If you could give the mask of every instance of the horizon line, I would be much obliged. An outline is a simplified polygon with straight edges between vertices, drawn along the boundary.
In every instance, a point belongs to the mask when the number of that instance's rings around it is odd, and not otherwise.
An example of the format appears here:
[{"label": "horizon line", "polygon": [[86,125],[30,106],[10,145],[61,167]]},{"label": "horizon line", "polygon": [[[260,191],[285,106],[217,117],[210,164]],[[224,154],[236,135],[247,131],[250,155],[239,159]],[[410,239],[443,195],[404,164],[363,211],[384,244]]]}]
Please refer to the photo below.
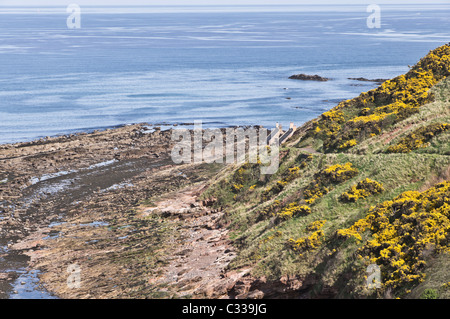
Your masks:
[{"label": "horizon line", "polygon": [[[144,4],[146,5],[136,4],[110,5],[106,4],[100,5],[87,4],[79,5],[85,7],[286,7],[309,6],[367,6],[367,4],[345,3],[324,3],[318,4],[312,3],[308,4],[305,3],[301,4],[187,4],[189,5],[183,4]],[[437,4],[442,5],[450,5],[450,3],[446,1],[439,2],[415,3],[402,3],[397,2],[385,3],[379,5],[382,6],[390,6],[394,5],[411,6],[424,6]],[[7,5],[0,4],[0,7],[25,7],[29,8],[50,7],[65,7],[68,5],[53,5],[47,4],[39,5],[35,5],[5,4]]]}]

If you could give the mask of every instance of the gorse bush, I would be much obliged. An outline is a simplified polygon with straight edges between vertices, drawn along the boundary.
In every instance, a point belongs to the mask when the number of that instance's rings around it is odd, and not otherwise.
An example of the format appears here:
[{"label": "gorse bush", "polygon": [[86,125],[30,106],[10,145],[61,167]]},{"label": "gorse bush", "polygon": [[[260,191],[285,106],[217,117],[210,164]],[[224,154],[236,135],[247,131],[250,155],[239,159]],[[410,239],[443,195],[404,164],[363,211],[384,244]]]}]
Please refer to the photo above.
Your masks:
[{"label": "gorse bush", "polygon": [[431,101],[432,97],[428,92],[430,88],[450,74],[450,45],[446,44],[432,51],[422,59],[407,73],[385,82],[376,89],[362,93],[359,97],[341,102],[333,109],[322,114],[319,119],[314,121],[312,127],[303,138],[311,137],[322,140],[324,150],[328,152],[348,149],[358,144],[358,142],[381,133],[383,129],[403,120],[418,112],[421,106]]},{"label": "gorse bush", "polygon": [[271,204],[258,211],[256,220],[258,221],[263,220],[270,217],[276,216],[277,212],[279,212],[281,209],[281,202],[278,200],[274,200]]},{"label": "gorse bush", "polygon": [[417,129],[409,134],[403,138],[396,144],[388,147],[385,153],[408,153],[414,150],[419,148],[423,148],[429,146],[429,141],[434,137],[446,131],[450,130],[450,124],[446,123],[435,123]]},{"label": "gorse bush", "polygon": [[254,180],[254,179],[259,177],[258,168],[259,170],[259,165],[255,164],[245,163],[237,170],[233,174],[231,182],[233,191],[240,191],[244,186],[250,184],[248,183]]},{"label": "gorse bush", "polygon": [[298,203],[297,202],[293,202],[288,205],[280,211],[276,216],[282,219],[287,219],[301,215],[307,215],[311,214],[311,210],[309,206],[303,205],[298,205]]},{"label": "gorse bush", "polygon": [[305,237],[295,240],[290,238],[287,244],[290,248],[296,252],[299,252],[301,257],[306,251],[311,251],[316,249],[322,245],[324,234],[322,228],[327,220],[321,220],[311,223],[306,229],[314,232],[309,236]]},{"label": "gorse bush", "polygon": [[340,200],[344,202],[355,202],[361,198],[365,198],[372,195],[380,193],[384,191],[382,184],[368,178],[367,178],[353,185],[349,191],[345,192],[341,195]]},{"label": "gorse bush", "polygon": [[308,225],[306,229],[309,231],[316,231],[322,229],[322,228],[326,222],[326,220],[318,220]]},{"label": "gorse bush", "polygon": [[422,271],[426,264],[426,257],[433,252],[450,252],[450,182],[442,182],[424,192],[410,191],[403,193],[392,201],[386,201],[370,209],[369,213],[365,218],[358,221],[348,229],[342,229],[337,232],[338,236],[345,238],[353,237],[362,241],[362,234],[367,231],[371,233],[371,237],[359,251],[360,256],[369,264],[377,264],[383,267],[384,286],[395,288],[402,285],[415,282],[420,282],[424,280],[425,275]]},{"label": "gorse bush", "polygon": [[332,188],[334,184],[338,184],[343,182],[352,178],[358,174],[358,170],[351,165],[353,164],[349,162],[343,165],[338,164],[330,166],[322,170],[318,173],[314,175],[313,181],[304,189],[303,193],[306,203],[311,204],[315,202],[319,198],[328,193]]},{"label": "gorse bush", "polygon": [[[303,191],[303,195],[304,199],[307,204],[313,204],[315,200],[321,197],[328,192],[332,188],[334,184],[338,184],[347,180],[357,175],[358,174],[358,170],[352,166],[352,164],[348,162],[343,165],[338,164],[327,167],[315,175],[313,180]],[[311,214],[311,208],[307,205],[303,205],[299,204],[299,201],[294,201],[279,210],[279,205],[272,207],[278,209],[272,213],[277,217],[277,221],[289,219],[301,215],[307,215]]]},{"label": "gorse bush", "polygon": [[301,171],[312,161],[313,157],[311,154],[300,154],[297,158],[295,164],[290,167],[282,174],[281,179],[277,181],[274,185],[265,189],[263,193],[263,200],[267,200],[271,197],[278,194],[284,190],[285,186],[301,176]]},{"label": "gorse bush", "polygon": [[240,166],[233,174],[228,182],[228,186],[225,187],[229,188],[235,195],[233,200],[239,200],[243,195],[244,197],[246,192],[251,191],[256,187],[255,183],[259,182],[261,165],[257,163],[249,163],[247,162]]},{"label": "gorse bush", "polygon": [[321,174],[322,175],[324,180],[330,182],[334,184],[341,183],[350,179],[358,174],[358,170],[352,166],[352,163],[348,162],[343,165],[339,164],[338,164],[330,166],[324,169]]}]

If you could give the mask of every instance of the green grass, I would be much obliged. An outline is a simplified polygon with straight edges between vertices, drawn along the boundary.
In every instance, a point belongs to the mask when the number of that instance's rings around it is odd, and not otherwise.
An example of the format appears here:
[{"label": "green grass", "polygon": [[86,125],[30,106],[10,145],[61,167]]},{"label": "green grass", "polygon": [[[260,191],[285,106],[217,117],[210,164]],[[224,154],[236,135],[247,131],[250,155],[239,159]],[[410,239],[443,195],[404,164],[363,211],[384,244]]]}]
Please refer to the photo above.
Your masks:
[{"label": "green grass", "polygon": [[[355,147],[349,150],[349,152],[357,154],[379,153],[387,149],[388,145],[393,145],[408,134],[420,127],[435,123],[450,123],[450,79],[446,78],[430,90],[434,93],[435,101],[420,108],[420,112],[394,125],[389,129],[385,131],[382,135],[367,139]],[[433,153],[445,155],[450,155],[450,133],[448,132],[433,139],[429,147],[413,151],[419,153]]]},{"label": "green grass", "polygon": [[408,296],[408,298],[418,299],[421,298],[427,289],[431,289],[437,292],[437,299],[450,299],[450,285],[446,286],[445,284],[450,282],[450,272],[448,271],[450,268],[450,254],[441,254],[443,255],[433,256],[429,266],[426,272],[427,280],[414,288]]},{"label": "green grass", "polygon": [[[445,80],[432,89],[436,97],[435,101],[422,107],[420,112],[401,122],[394,125],[380,135],[369,139],[351,149],[347,153],[329,154],[313,154],[313,160],[300,171],[300,177],[287,184],[282,191],[267,198],[263,198],[264,190],[273,186],[287,173],[289,167],[295,164],[302,148],[320,149],[320,142],[309,139],[302,140],[300,144],[289,147],[285,146],[280,150],[289,152],[282,160],[278,172],[264,180],[252,180],[249,184],[257,183],[251,192],[248,185],[237,194],[231,190],[232,177],[239,167],[229,167],[222,171],[203,197],[217,199],[216,205],[225,211],[224,221],[228,224],[231,231],[230,236],[238,250],[238,255],[230,265],[231,270],[252,266],[252,275],[275,280],[284,275],[301,276],[316,275],[319,279],[312,293],[324,286],[336,287],[340,297],[353,297],[357,296],[376,297],[378,296],[364,287],[365,268],[355,257],[356,250],[364,244],[354,240],[338,241],[335,235],[337,230],[351,226],[354,222],[366,216],[370,207],[382,202],[390,200],[406,191],[424,190],[439,182],[450,178],[450,134],[445,133],[432,140],[429,147],[416,150],[406,154],[385,154],[385,149],[412,131],[419,127],[433,123],[450,123],[450,80]],[[277,223],[272,215],[262,213],[278,200],[283,207],[294,201],[302,201],[302,189],[311,182],[315,174],[328,165],[343,164],[350,162],[360,171],[357,176],[343,183],[335,185],[329,192],[311,205],[312,214],[305,216],[301,216]],[[440,256],[427,269],[427,280],[411,292],[409,296],[419,298],[425,289],[435,289],[441,297],[450,298],[450,288],[442,289],[442,284],[450,281],[449,258]],[[316,250],[307,252],[301,257],[290,249],[286,244],[290,238],[295,239],[307,236],[311,233],[306,229],[312,221],[327,220],[323,228],[325,235],[323,244]],[[349,190],[352,185],[365,178],[369,178],[383,184],[385,191],[353,203],[344,203],[338,199],[342,193]]]}]

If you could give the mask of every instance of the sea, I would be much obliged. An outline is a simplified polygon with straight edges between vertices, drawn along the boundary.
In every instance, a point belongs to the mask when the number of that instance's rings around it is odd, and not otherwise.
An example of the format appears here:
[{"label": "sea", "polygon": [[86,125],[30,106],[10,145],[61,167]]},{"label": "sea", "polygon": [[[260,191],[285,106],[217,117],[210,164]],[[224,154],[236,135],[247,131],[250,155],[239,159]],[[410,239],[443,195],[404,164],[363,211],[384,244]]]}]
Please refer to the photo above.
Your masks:
[{"label": "sea", "polygon": [[[428,5],[380,5],[378,19],[366,5],[268,6],[209,6],[79,7],[79,15],[72,17],[66,6],[52,7],[0,7],[0,143],[11,143],[140,123],[167,128],[202,120],[204,127],[222,127],[240,125],[261,125],[272,129],[278,121],[285,128],[291,121],[298,126],[337,105],[340,101],[358,96],[362,92],[375,88],[377,83],[352,80],[348,78],[388,79],[404,73],[429,51],[450,41],[450,4]],[[289,76],[300,73],[323,76],[331,79],[326,82],[291,80]],[[379,27],[370,23],[374,18],[381,22]],[[80,28],[71,24],[76,17]]]}]

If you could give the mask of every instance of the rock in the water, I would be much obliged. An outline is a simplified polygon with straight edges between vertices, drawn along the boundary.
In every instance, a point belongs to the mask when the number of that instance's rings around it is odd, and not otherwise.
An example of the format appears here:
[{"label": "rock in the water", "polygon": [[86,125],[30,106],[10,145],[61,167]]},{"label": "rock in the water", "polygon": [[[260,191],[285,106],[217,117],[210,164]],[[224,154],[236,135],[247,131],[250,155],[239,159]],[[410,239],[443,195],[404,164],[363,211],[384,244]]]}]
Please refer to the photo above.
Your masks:
[{"label": "rock in the water", "polygon": [[386,79],[369,79],[361,77],[357,78],[348,78],[349,80],[364,81],[371,82],[375,82],[382,83],[386,81]]},{"label": "rock in the water", "polygon": [[301,80],[318,81],[327,81],[330,79],[323,77],[322,77],[318,75],[296,74],[298,75],[293,75],[288,78],[290,79]]}]

